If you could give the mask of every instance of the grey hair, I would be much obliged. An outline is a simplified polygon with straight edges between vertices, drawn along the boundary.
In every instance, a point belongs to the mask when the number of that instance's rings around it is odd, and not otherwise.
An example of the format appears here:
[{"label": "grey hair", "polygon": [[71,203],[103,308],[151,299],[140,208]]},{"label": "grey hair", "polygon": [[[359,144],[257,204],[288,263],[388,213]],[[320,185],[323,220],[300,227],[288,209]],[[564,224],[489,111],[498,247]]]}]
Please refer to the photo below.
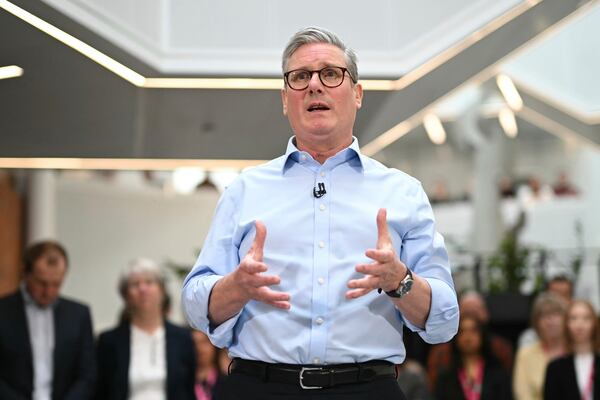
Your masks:
[{"label": "grey hair", "polygon": [[131,261],[123,271],[121,272],[118,285],[118,289],[121,296],[125,301],[126,299],[129,279],[130,279],[132,275],[139,273],[150,275],[156,281],[166,295],[166,276],[162,268],[151,259],[143,258],[138,258]]},{"label": "grey hair", "polygon": [[318,27],[307,27],[295,33],[290,39],[284,50],[282,58],[282,69],[283,73],[287,72],[288,61],[295,51],[303,45],[315,43],[324,43],[333,45],[342,50],[345,56],[347,71],[355,84],[358,80],[358,75],[357,58],[356,54],[351,48],[347,47],[341,39],[334,33],[326,29]]},{"label": "grey hair", "polygon": [[539,336],[541,337],[539,326],[539,322],[543,315],[547,313],[556,313],[565,316],[568,308],[568,303],[563,298],[556,294],[547,292],[543,292],[537,296],[533,304],[531,315],[531,325]]}]

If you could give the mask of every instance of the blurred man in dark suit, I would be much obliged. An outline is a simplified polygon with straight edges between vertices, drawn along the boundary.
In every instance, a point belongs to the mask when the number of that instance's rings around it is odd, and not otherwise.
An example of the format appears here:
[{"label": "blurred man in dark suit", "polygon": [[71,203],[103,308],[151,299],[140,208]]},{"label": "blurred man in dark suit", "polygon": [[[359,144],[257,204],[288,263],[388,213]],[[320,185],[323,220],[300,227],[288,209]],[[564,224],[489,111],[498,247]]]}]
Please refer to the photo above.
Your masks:
[{"label": "blurred man in dark suit", "polygon": [[26,251],[24,257],[25,275],[20,288],[14,293],[0,299],[0,400],[83,400],[91,398],[95,379],[95,368],[91,317],[88,307],[79,303],[59,297],[60,291],[68,266],[68,257],[64,248],[58,242],[44,241],[30,246]]}]

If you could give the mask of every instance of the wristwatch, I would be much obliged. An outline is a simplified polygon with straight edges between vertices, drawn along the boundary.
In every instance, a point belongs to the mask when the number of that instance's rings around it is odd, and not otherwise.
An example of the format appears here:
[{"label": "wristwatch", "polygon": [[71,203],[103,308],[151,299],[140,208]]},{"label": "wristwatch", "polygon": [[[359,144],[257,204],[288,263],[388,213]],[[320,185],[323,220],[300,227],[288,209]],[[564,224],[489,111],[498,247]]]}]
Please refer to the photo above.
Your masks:
[{"label": "wristwatch", "polygon": [[407,273],[400,283],[397,289],[385,292],[387,295],[393,298],[401,298],[410,292],[414,281],[413,276],[411,271],[407,266]]}]

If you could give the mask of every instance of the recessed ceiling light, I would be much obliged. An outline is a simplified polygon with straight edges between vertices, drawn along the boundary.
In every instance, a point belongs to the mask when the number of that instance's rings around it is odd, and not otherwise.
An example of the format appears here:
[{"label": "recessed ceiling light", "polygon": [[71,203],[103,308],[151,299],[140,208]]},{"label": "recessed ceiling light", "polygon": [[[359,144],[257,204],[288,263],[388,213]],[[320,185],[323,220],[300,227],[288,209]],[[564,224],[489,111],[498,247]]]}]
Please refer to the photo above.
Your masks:
[{"label": "recessed ceiling light", "polygon": [[12,65],[8,66],[0,67],[0,79],[5,79],[14,78],[22,76],[24,71],[21,67],[15,65]]}]

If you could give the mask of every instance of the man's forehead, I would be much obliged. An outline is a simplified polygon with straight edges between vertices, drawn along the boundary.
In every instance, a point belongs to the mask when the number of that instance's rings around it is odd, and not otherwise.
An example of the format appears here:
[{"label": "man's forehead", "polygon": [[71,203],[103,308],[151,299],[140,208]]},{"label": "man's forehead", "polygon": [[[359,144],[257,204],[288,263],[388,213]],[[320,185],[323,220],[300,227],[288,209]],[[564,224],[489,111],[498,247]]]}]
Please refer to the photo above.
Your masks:
[{"label": "man's forehead", "polygon": [[66,269],[66,263],[63,257],[59,257],[50,259],[43,257],[36,260],[33,264],[33,272],[48,274],[52,274],[63,273]]},{"label": "man's forehead", "polygon": [[301,46],[291,55],[288,64],[288,69],[293,69],[318,66],[345,66],[345,57],[343,51],[338,47],[328,43],[309,43]]}]

